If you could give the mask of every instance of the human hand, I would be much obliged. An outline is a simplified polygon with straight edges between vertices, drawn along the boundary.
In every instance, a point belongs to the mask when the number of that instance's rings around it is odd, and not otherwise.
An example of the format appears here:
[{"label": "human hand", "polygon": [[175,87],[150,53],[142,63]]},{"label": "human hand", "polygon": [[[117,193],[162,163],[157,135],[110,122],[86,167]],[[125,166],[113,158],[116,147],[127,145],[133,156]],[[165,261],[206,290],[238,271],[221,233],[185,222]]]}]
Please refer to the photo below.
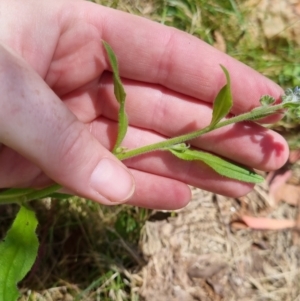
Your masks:
[{"label": "human hand", "polygon": [[[107,204],[122,202],[131,194],[134,177],[135,191],[127,203],[144,207],[174,209],[185,205],[191,197],[187,184],[230,196],[244,195],[253,185],[223,178],[201,163],[183,162],[166,153],[157,152],[124,161],[133,176],[128,175],[123,164],[116,160],[108,150],[112,148],[116,135],[117,104],[113,94],[112,79],[107,58],[101,40],[105,40],[112,46],[119,60],[120,71],[127,95],[127,109],[130,125],[123,145],[133,148],[148,144],[204,127],[211,121],[212,101],[225,80],[218,64],[222,64],[230,71],[234,101],[232,113],[236,115],[250,110],[259,105],[260,95],[269,94],[277,98],[283,93],[280,87],[251,69],[186,33],[131,15],[82,1],[57,1],[53,3],[33,0],[22,3],[13,0],[8,3],[0,2],[0,11],[5,12],[1,19],[0,40],[2,44],[0,55],[1,120],[0,141],[7,145],[0,152],[0,187],[41,186],[50,184],[50,178],[76,194]],[[278,169],[286,160],[289,149],[281,136],[256,124],[248,122],[236,124],[213,132],[193,141],[192,145],[254,168],[265,170]],[[111,179],[105,171],[109,163],[115,162]],[[99,162],[105,163],[99,168],[100,175],[90,178]]]}]

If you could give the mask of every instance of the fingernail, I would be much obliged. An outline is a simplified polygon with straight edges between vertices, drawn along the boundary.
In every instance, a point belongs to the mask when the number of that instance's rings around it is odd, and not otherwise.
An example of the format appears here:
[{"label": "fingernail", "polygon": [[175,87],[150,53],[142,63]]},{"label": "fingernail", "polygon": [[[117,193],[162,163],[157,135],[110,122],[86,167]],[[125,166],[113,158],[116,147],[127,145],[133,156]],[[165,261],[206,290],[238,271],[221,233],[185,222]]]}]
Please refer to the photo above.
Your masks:
[{"label": "fingernail", "polygon": [[135,187],[134,180],[131,174],[124,168],[117,163],[112,160],[107,158],[103,158],[96,167],[91,176],[90,183],[91,187],[107,199],[112,202],[124,202],[129,199],[132,195]]}]

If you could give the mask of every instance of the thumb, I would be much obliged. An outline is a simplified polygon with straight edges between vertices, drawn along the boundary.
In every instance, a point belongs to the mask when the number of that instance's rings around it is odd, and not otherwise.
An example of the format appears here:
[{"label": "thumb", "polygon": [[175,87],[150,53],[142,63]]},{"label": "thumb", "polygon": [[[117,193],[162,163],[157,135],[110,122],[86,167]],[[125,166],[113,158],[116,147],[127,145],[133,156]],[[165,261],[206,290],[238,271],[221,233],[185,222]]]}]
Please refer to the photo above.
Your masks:
[{"label": "thumb", "polygon": [[10,50],[0,46],[0,87],[1,95],[0,104],[1,108],[0,115],[0,142],[15,150],[41,168],[45,174],[56,182],[79,195],[106,204],[119,203],[127,201],[134,192],[134,180],[128,169],[95,139],[84,124],[80,123],[55,94],[29,65]]}]

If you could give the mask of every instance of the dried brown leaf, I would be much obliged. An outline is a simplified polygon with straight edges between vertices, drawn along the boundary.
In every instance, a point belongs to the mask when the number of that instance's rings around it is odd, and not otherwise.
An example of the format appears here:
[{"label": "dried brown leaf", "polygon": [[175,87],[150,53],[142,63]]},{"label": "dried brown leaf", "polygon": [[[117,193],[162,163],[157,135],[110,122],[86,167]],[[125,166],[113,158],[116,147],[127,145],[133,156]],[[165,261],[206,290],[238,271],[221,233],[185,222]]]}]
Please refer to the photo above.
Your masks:
[{"label": "dried brown leaf", "polygon": [[287,219],[282,220],[272,219],[273,218],[257,217],[249,216],[243,215],[245,216],[241,216],[241,220],[250,228],[254,229],[269,230],[280,230],[295,227],[296,223],[294,220],[285,220]]}]

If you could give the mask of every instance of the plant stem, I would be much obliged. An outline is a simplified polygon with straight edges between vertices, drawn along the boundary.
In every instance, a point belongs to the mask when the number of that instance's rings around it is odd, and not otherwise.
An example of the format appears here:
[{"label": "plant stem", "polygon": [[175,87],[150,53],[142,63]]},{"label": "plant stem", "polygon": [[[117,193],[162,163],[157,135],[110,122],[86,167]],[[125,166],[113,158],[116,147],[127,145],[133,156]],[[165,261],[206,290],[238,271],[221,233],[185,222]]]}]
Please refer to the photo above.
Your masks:
[{"label": "plant stem", "polygon": [[212,127],[210,125],[202,129],[170,139],[150,145],[148,145],[138,148],[127,151],[116,155],[117,158],[122,161],[123,160],[134,157],[139,155],[157,150],[163,150],[176,144],[182,143],[196,138],[213,130],[235,123],[247,120],[259,119],[270,115],[284,108],[284,104],[279,104],[274,106],[260,107],[256,108],[251,111],[228,119],[220,122],[216,125]]},{"label": "plant stem", "polygon": [[[157,143],[130,150],[122,153],[116,154],[116,156],[120,161],[130,158],[146,153],[158,150],[165,150],[170,147],[174,145],[188,141],[219,128],[235,123],[240,122],[247,120],[251,120],[258,119],[268,116],[279,111],[284,108],[284,104],[279,104],[274,106],[260,107],[256,108],[251,111],[225,120],[218,123],[217,125],[211,126],[210,125],[202,129]],[[59,190],[62,186],[54,184],[44,189],[33,191],[29,191],[20,195],[14,195],[19,197],[17,198],[3,197],[3,200],[0,199],[0,204],[7,203],[21,203],[29,201],[33,199],[43,198],[44,197]]]},{"label": "plant stem", "polygon": [[62,188],[62,186],[58,184],[54,184],[52,185],[40,190],[35,190],[35,191],[25,195],[24,197],[24,201],[30,201],[30,200],[43,198],[47,196],[52,193],[53,193]]}]

